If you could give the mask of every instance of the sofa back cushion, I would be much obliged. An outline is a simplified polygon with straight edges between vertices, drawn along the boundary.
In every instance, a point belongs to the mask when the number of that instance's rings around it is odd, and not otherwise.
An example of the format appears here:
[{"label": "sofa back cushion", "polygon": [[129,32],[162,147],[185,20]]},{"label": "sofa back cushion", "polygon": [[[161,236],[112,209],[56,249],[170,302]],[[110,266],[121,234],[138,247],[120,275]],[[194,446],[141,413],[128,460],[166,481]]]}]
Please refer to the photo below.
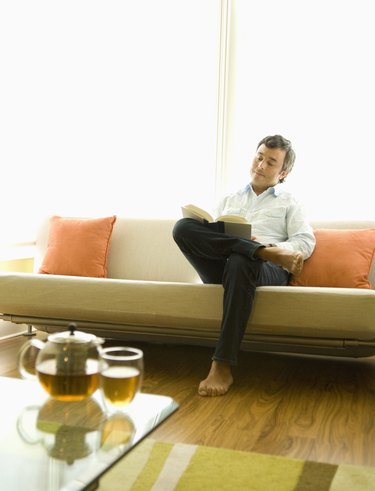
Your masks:
[{"label": "sofa back cushion", "polygon": [[[172,230],[176,220],[170,219],[143,219],[122,217],[118,216],[113,229],[108,258],[108,277],[112,278],[151,281],[172,281],[192,283],[199,283],[200,279],[194,269],[185,258],[175,243],[172,236]],[[312,223],[313,228],[355,229],[375,228],[375,221],[317,221]],[[49,218],[46,218],[40,225],[37,237],[37,242],[34,271],[37,271],[42,263],[47,247],[49,228]],[[373,289],[375,289],[375,260],[373,260],[369,276]]]},{"label": "sofa back cushion", "polygon": [[[198,275],[183,255],[173,240],[172,231],[175,221],[171,219],[145,219],[121,217],[117,216],[113,229],[108,255],[108,278],[153,281],[164,281],[196,283],[200,282]],[[38,233],[34,270],[38,271],[43,260],[47,247],[50,222],[48,217],[41,223]]]}]

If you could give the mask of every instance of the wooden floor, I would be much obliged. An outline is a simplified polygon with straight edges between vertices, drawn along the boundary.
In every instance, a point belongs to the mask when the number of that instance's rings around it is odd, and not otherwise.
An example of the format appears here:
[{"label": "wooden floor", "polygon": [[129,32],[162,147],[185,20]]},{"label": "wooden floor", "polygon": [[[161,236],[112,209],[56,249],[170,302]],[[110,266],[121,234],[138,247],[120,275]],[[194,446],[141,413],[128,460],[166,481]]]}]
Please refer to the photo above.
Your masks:
[{"label": "wooden floor", "polygon": [[[198,347],[153,345],[138,343],[131,343],[143,349],[145,356],[145,373],[143,391],[172,396],[180,405],[180,409],[152,434],[154,438],[164,441],[189,443],[259,452],[333,463],[344,463],[375,466],[375,358],[345,359],[310,357],[276,354],[241,353],[240,364],[235,373],[235,383],[227,395],[215,398],[204,398],[197,395],[197,387],[200,380],[206,376],[210,363],[211,349]],[[26,339],[22,336],[0,341],[0,376],[19,377],[16,365],[17,352]],[[38,337],[44,338],[44,334],[38,333]]]}]

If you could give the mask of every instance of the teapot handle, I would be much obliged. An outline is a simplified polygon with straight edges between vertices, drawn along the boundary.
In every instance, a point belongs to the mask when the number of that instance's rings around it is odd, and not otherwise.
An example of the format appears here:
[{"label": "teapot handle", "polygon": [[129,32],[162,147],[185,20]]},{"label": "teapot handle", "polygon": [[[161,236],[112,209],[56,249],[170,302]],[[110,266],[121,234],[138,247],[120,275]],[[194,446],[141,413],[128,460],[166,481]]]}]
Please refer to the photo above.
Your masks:
[{"label": "teapot handle", "polygon": [[29,350],[33,347],[40,351],[44,348],[45,344],[44,342],[37,339],[32,339],[24,344],[21,348],[18,357],[18,369],[22,378],[27,379],[36,379],[35,366],[30,368],[30,363],[27,363],[26,356],[29,352]]}]

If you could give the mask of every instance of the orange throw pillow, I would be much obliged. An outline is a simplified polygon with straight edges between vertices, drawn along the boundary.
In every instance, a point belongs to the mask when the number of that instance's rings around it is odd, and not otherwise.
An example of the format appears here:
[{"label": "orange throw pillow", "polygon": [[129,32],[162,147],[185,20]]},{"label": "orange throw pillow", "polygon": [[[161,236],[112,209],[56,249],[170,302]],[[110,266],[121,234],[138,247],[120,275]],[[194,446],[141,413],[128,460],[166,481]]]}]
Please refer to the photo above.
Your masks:
[{"label": "orange throw pillow", "polygon": [[75,276],[103,277],[107,277],[107,259],[110,241],[116,216],[100,218],[71,218],[52,216],[50,222],[50,226],[47,250],[41,266],[38,272],[44,274],[67,275]]},{"label": "orange throw pillow", "polygon": [[355,288],[372,288],[368,278],[375,250],[375,229],[354,229],[350,230],[328,229],[315,229],[314,232],[316,239],[316,246],[313,253],[310,258],[305,261],[302,273],[298,277],[291,276],[290,285],[295,286],[332,287]]}]

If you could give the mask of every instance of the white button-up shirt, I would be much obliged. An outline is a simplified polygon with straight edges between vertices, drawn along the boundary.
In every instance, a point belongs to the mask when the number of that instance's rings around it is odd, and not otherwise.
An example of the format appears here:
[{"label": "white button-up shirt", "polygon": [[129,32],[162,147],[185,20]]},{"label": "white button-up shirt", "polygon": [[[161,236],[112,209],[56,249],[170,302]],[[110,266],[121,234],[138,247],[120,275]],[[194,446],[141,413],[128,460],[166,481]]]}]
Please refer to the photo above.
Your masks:
[{"label": "white button-up shirt", "polygon": [[306,260],[312,253],[315,246],[315,237],[311,226],[307,220],[302,205],[295,199],[291,193],[276,187],[271,187],[258,196],[249,184],[243,189],[234,194],[228,195],[220,201],[216,210],[216,217],[226,214],[234,214],[244,216],[252,226],[252,236],[259,242],[263,244],[272,244],[285,249],[301,252]]}]

